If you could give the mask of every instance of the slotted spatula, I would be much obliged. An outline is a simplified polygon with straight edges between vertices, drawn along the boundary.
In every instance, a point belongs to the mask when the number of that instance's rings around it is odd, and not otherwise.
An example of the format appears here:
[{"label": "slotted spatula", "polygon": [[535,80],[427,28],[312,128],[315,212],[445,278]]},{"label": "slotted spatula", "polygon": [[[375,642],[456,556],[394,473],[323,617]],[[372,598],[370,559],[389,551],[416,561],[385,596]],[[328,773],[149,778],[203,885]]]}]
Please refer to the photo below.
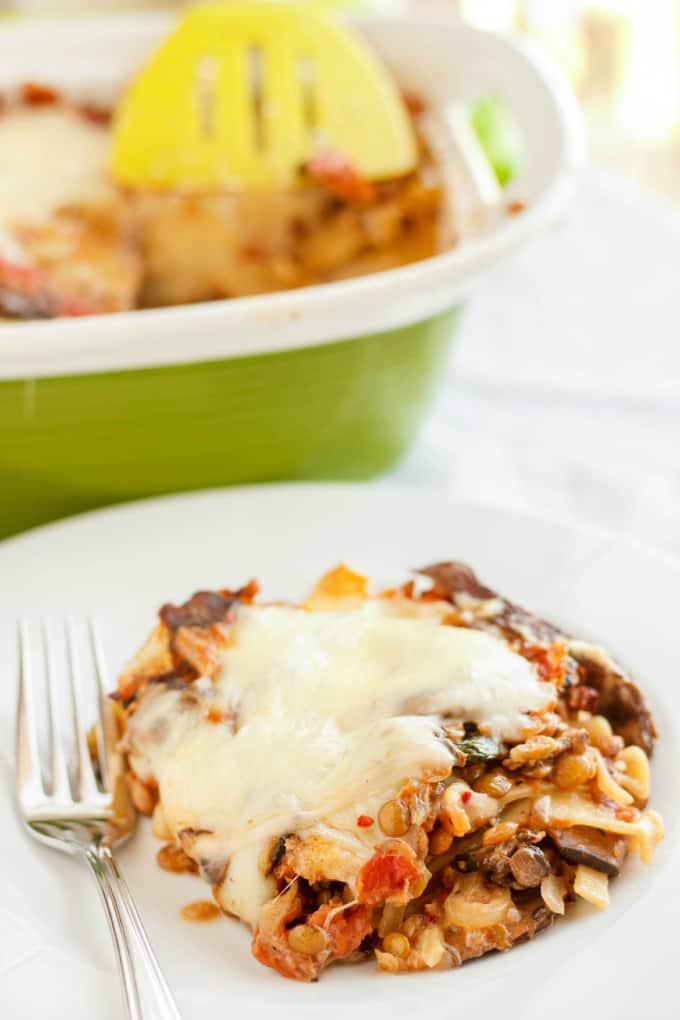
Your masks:
[{"label": "slotted spatula", "polygon": [[112,169],[117,180],[125,185],[176,188],[285,188],[297,184],[301,165],[312,156],[325,152],[343,155],[363,179],[380,181],[412,171],[417,161],[416,139],[403,101],[388,71],[356,35],[324,13],[294,4],[270,2],[231,2],[192,8],[128,89],[117,111],[114,128]]}]

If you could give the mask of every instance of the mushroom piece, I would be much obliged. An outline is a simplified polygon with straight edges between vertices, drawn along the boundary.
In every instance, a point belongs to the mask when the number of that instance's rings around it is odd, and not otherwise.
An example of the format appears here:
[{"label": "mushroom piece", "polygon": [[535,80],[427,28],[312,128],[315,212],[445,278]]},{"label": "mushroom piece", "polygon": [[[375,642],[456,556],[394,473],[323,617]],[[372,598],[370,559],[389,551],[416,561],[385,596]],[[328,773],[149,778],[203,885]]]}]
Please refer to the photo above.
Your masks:
[{"label": "mushroom piece", "polygon": [[605,833],[588,827],[577,826],[569,829],[551,829],[549,834],[562,857],[569,863],[577,865],[582,864],[604,873],[611,877],[618,875],[628,849],[627,840],[614,834]]},{"label": "mushroom piece", "polygon": [[481,837],[475,841],[468,838],[457,841],[454,863],[457,870],[467,872],[481,871],[492,883],[510,885],[514,888],[531,888],[539,885],[541,880],[551,870],[543,851],[534,845],[543,839],[544,833],[531,830],[522,830],[504,842],[491,847],[481,846]]},{"label": "mushroom piece", "polygon": [[550,871],[550,866],[547,859],[542,850],[535,846],[520,847],[510,858],[510,867],[513,877],[518,885],[523,888],[535,888]]}]

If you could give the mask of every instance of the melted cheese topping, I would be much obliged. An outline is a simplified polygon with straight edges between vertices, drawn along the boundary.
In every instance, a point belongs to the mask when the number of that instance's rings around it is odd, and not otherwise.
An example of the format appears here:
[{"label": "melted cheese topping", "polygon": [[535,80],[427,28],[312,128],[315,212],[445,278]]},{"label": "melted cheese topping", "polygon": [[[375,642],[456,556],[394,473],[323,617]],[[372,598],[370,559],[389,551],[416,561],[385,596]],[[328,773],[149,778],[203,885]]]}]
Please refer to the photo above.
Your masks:
[{"label": "melted cheese topping", "polygon": [[[533,666],[496,637],[475,630],[444,626],[435,618],[400,618],[377,600],[350,611],[312,612],[286,607],[242,607],[216,681],[199,680],[187,691],[151,688],[128,723],[133,766],[140,776],[157,778],[165,821],[174,835],[186,828],[214,832],[215,851],[231,861],[223,892],[228,908],[252,923],[270,891],[257,866],[259,853],[272,837],[289,833],[329,831],[350,841],[359,864],[382,837],[378,826],[358,830],[355,817],[362,812],[376,817],[383,802],[397,795],[405,780],[445,777],[451,769],[451,753],[442,738],[441,715],[477,723],[500,737],[518,739],[528,711],[541,710],[554,700],[554,687],[539,680]],[[229,719],[217,724],[208,720],[208,709],[220,709]]]},{"label": "melted cheese topping", "polygon": [[12,110],[0,117],[0,228],[26,223],[42,223],[62,206],[104,201],[114,195],[107,171],[109,140],[107,129],[90,123],[73,111],[57,108]]}]

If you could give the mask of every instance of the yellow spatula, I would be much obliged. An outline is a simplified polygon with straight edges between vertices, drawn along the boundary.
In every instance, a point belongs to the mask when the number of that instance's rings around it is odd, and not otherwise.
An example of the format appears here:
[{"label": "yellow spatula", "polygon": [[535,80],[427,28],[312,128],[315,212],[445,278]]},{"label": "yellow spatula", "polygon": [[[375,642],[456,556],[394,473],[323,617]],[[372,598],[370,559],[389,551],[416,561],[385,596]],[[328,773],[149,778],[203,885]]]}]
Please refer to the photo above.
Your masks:
[{"label": "yellow spatula", "polygon": [[231,2],[192,8],[131,85],[117,110],[113,139],[113,174],[121,183],[134,186],[198,188],[285,188],[299,182],[300,166],[313,155],[329,152],[347,158],[362,178],[377,181],[412,171],[417,159],[416,141],[404,103],[389,73],[358,37],[323,13],[293,4],[270,2]]}]

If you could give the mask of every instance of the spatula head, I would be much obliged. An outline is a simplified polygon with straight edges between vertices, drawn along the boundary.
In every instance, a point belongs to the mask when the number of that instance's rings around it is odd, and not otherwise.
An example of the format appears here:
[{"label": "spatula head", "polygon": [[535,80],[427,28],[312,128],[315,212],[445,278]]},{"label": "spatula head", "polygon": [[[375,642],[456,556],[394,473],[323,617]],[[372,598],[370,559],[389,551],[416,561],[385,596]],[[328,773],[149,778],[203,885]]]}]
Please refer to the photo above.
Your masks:
[{"label": "spatula head", "polygon": [[116,179],[125,185],[176,188],[287,188],[299,182],[301,164],[318,153],[339,153],[350,162],[361,177],[372,181],[400,176],[414,169],[418,150],[409,116],[395,83],[378,59],[353,32],[323,13],[292,4],[261,2],[232,2],[192,8],[128,89],[117,110],[113,138],[112,170]]}]

